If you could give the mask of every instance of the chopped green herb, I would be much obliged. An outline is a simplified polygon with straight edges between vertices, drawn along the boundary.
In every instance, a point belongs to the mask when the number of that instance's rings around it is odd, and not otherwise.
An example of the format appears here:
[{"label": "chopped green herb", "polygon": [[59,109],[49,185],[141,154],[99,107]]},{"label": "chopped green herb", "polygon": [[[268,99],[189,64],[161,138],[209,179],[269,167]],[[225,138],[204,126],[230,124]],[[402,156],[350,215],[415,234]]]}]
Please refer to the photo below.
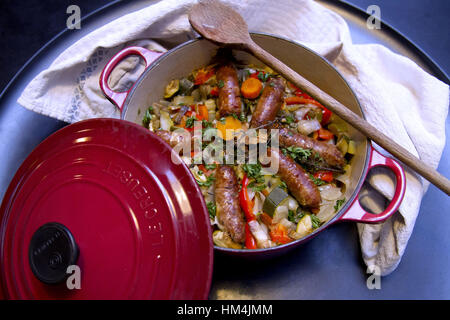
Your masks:
[{"label": "chopped green herb", "polygon": [[222,119],[221,117],[219,121],[223,124],[225,124],[226,120],[225,116],[224,118],[223,116]]},{"label": "chopped green herb", "polygon": [[208,170],[212,170],[216,169],[217,165],[213,163],[214,164],[205,164],[205,168]]},{"label": "chopped green herb", "polygon": [[187,118],[186,121],[185,126],[186,128],[190,128],[194,126],[194,122],[196,119],[196,118],[192,116],[192,117]]},{"label": "chopped green herb", "polygon": [[312,227],[315,229],[319,228],[322,223],[318,217],[316,215],[312,214],[311,214],[310,218],[311,216]]},{"label": "chopped green herb", "polygon": [[209,214],[210,218],[213,219],[215,218],[216,214],[216,206],[214,202],[209,202],[207,203],[207,207]]},{"label": "chopped green herb", "polygon": [[287,123],[290,124],[294,122],[295,122],[295,121],[294,117],[290,116],[288,116],[285,118]]},{"label": "chopped green herb", "polygon": [[239,119],[241,122],[246,122],[247,120],[247,118],[244,113],[241,113]]},{"label": "chopped green herb", "polygon": [[149,125],[152,118],[153,107],[150,106],[146,111],[143,118],[142,123],[144,127],[149,128]]},{"label": "chopped green herb", "polygon": [[346,198],[342,198],[344,199],[338,199],[336,202],[335,207],[334,205],[335,212],[339,211],[339,210],[345,202],[346,200]]},{"label": "chopped green herb", "polygon": [[247,173],[248,177],[257,179],[257,178],[261,176],[261,164],[257,163],[258,164],[245,164],[242,166],[243,170]]},{"label": "chopped green herb", "polygon": [[238,115],[234,113],[232,113],[231,116],[236,119],[238,120]]},{"label": "chopped green herb", "polygon": [[223,80],[219,80],[218,83],[218,87],[221,88],[224,86],[224,81]]},{"label": "chopped green herb", "polygon": [[281,181],[279,185],[280,187],[287,191],[288,188],[287,187],[286,183],[283,181]]},{"label": "chopped green herb", "polygon": [[288,220],[294,223],[298,223],[305,215],[305,212],[302,211],[299,206],[299,208],[295,211],[291,210],[288,210]]},{"label": "chopped green herb", "polygon": [[202,127],[205,129],[212,127],[213,125],[212,123],[206,120],[202,120]]},{"label": "chopped green herb", "polygon": [[292,146],[289,147],[285,149],[287,150],[285,152],[282,148],[282,152],[286,155],[288,154],[292,159],[299,161],[305,161],[311,156],[312,152],[310,149],[304,149],[300,147]]},{"label": "chopped green herb", "polygon": [[326,184],[326,182],[320,179],[313,176],[312,174],[308,173],[310,178],[313,182],[315,185],[320,186]]},{"label": "chopped green herb", "polygon": [[[248,187],[255,191],[255,192],[259,192],[267,188],[268,187],[264,184],[261,184],[256,181],[252,181],[252,182],[248,184]],[[263,180],[264,182],[264,179]]]},{"label": "chopped green herb", "polygon": [[201,176],[204,174],[202,170],[198,170],[197,173],[200,177]]},{"label": "chopped green herb", "polygon": [[207,181],[203,182],[204,181],[200,181],[196,179],[196,180],[199,185],[199,186],[204,187],[210,187],[215,180],[215,176],[214,178],[211,174],[209,177],[208,175]]},{"label": "chopped green herb", "polygon": [[259,77],[257,78],[263,82],[265,82],[269,79],[270,75],[270,74],[263,72],[259,72],[257,77]]}]

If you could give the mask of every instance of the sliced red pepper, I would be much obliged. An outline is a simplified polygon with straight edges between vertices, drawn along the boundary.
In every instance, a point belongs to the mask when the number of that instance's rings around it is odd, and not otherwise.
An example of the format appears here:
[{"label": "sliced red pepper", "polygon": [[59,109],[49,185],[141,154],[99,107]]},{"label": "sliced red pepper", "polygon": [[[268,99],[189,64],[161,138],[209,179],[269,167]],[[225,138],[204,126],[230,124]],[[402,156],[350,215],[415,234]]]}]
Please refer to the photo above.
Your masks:
[{"label": "sliced red pepper", "polygon": [[271,240],[277,243],[284,244],[292,241],[292,239],[288,236],[288,232],[285,226],[279,223],[274,227],[270,230],[269,234],[271,238]]},{"label": "sliced red pepper", "polygon": [[210,92],[210,95],[216,97],[219,95],[219,90],[217,86],[214,87],[213,86]]},{"label": "sliced red pepper", "polygon": [[294,92],[295,96],[286,98],[285,101],[287,105],[294,104],[312,104],[317,106],[322,109],[322,119],[321,124],[324,125],[328,124],[332,115],[332,112],[315,100],[312,97],[305,93],[299,90],[298,89],[295,93]]},{"label": "sliced red pepper", "polygon": [[260,72],[258,70],[257,72],[251,73],[250,76],[252,78],[258,79],[258,76]]},{"label": "sliced red pepper", "polygon": [[318,137],[323,140],[329,140],[333,138],[334,136],[334,134],[330,131],[323,128],[322,128],[318,130]]},{"label": "sliced red pepper", "polygon": [[323,171],[317,171],[314,175],[315,178],[318,179],[328,182],[330,182],[334,179],[333,174],[333,172],[331,171],[321,170]]},{"label": "sliced red pepper", "polygon": [[215,171],[211,170],[206,169],[206,168],[203,164],[199,164],[198,166],[199,170],[201,170],[207,177],[211,175],[211,174]]},{"label": "sliced red pepper", "polygon": [[311,96],[304,92],[299,89],[297,89],[294,93],[296,96],[301,97],[306,99],[310,99],[314,100]]},{"label": "sliced red pepper", "polygon": [[290,82],[288,82],[288,86],[293,90],[296,92],[301,90],[296,86]]},{"label": "sliced red pepper", "polygon": [[245,245],[247,249],[257,249],[257,246],[256,241],[253,235],[252,234],[248,223],[246,223],[245,228]]},{"label": "sliced red pepper", "polygon": [[313,134],[312,138],[315,140],[318,140],[318,131],[314,131]]},{"label": "sliced red pepper", "polygon": [[245,173],[244,176],[242,180],[242,187],[239,195],[241,208],[243,209],[247,222],[249,222],[253,220],[256,220],[256,216],[252,213],[253,207],[253,202],[249,199],[247,187],[249,183],[249,179]]},{"label": "sliced red pepper", "polygon": [[208,110],[206,106],[204,105],[198,105],[198,112],[197,119],[201,121],[202,120],[208,120],[209,118]]},{"label": "sliced red pepper", "polygon": [[196,85],[200,85],[204,83],[210,78],[214,75],[215,71],[213,68],[212,69],[206,70],[201,69],[201,70],[198,71],[194,80],[194,84]]}]

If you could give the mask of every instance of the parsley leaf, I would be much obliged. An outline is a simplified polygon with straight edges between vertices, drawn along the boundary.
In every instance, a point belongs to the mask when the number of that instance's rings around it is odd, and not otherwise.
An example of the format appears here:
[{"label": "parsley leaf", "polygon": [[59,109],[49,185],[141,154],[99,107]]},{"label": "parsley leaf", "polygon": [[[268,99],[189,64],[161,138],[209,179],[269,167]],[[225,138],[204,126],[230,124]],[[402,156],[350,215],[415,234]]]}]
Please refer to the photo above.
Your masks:
[{"label": "parsley leaf", "polygon": [[302,212],[299,207],[296,211],[290,210],[288,210],[288,220],[292,222],[297,224],[305,215],[305,212]]},{"label": "parsley leaf", "polygon": [[263,72],[259,72],[257,76],[259,80],[263,81],[261,82],[265,82],[269,79],[270,75],[270,74]]},{"label": "parsley leaf", "polygon": [[196,180],[199,186],[204,187],[210,187],[212,184],[214,180],[215,182],[215,177],[214,177],[211,175],[210,175],[205,182],[197,180],[196,178]]},{"label": "parsley leaf", "polygon": [[149,128],[149,125],[152,118],[153,107],[150,106],[146,111],[142,121],[143,126],[147,128]]},{"label": "parsley leaf", "polygon": [[312,155],[312,151],[309,149],[304,149],[300,147],[292,146],[290,146],[290,147],[282,149],[283,154],[287,155],[287,154],[293,159],[299,161],[305,161]]},{"label": "parsley leaf", "polygon": [[224,86],[224,81],[223,80],[219,80],[218,83],[218,87],[221,88]]},{"label": "parsley leaf", "polygon": [[292,116],[288,116],[285,118],[287,123],[290,124],[294,122],[295,120]]},{"label": "parsley leaf", "polygon": [[334,207],[336,213],[342,206],[345,203],[346,199],[347,198],[342,198],[344,199],[338,199],[336,202],[335,206]]},{"label": "parsley leaf", "polygon": [[288,188],[287,187],[286,183],[283,181],[281,181],[279,185],[279,187],[280,187],[286,191],[287,191]]},{"label": "parsley leaf", "polygon": [[319,228],[322,223],[318,217],[316,215],[312,214],[311,214],[310,218],[311,216],[312,227],[315,229]]},{"label": "parsley leaf", "polygon": [[207,205],[206,204],[209,214],[210,218],[213,219],[215,218],[216,214],[216,206],[214,202],[208,202]]},{"label": "parsley leaf", "polygon": [[244,164],[242,167],[248,176],[248,177],[257,179],[260,175],[261,177],[261,164],[257,163],[258,164]]},{"label": "parsley leaf", "polygon": [[192,116],[192,117],[187,118],[185,123],[185,127],[188,128],[190,128],[194,126],[194,122],[196,119],[196,118]]},{"label": "parsley leaf", "polygon": [[309,176],[311,180],[312,180],[314,184],[318,186],[322,186],[322,185],[326,184],[326,182],[320,179],[315,177],[311,174],[309,172]]},{"label": "parsley leaf", "polygon": [[205,168],[208,170],[212,170],[216,169],[217,165],[213,163],[214,164],[205,164]]}]

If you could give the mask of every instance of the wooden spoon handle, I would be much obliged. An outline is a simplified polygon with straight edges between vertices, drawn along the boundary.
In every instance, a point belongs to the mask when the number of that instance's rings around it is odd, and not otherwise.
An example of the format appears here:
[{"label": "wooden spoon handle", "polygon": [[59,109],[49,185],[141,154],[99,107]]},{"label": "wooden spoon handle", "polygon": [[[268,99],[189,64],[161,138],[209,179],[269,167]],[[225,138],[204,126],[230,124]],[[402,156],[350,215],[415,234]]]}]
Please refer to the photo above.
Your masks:
[{"label": "wooden spoon handle", "polygon": [[329,109],[362,133],[382,147],[408,166],[414,170],[448,195],[450,195],[450,181],[429,165],[419,159],[373,126],[332,97],[320,89],[260,47],[252,41],[245,45],[244,49],[250,52],[263,62],[281,74],[288,80],[312,96]]}]

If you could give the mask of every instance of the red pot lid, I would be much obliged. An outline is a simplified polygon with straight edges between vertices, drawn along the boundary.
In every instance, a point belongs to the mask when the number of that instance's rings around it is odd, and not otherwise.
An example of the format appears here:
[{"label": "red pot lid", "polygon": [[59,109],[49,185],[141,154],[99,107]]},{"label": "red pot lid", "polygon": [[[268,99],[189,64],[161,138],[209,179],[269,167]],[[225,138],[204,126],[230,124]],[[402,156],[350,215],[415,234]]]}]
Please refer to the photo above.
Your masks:
[{"label": "red pot lid", "polygon": [[[212,273],[213,249],[208,213],[203,198],[195,180],[185,165],[172,163],[170,147],[159,138],[142,127],[127,121],[111,119],[94,119],[80,122],[66,127],[53,134],[36,148],[20,167],[6,193],[0,210],[0,279],[4,297],[12,299],[205,299],[208,295]],[[81,289],[73,288],[79,274]],[[79,266],[79,272],[73,267],[67,273],[67,265]]]}]

